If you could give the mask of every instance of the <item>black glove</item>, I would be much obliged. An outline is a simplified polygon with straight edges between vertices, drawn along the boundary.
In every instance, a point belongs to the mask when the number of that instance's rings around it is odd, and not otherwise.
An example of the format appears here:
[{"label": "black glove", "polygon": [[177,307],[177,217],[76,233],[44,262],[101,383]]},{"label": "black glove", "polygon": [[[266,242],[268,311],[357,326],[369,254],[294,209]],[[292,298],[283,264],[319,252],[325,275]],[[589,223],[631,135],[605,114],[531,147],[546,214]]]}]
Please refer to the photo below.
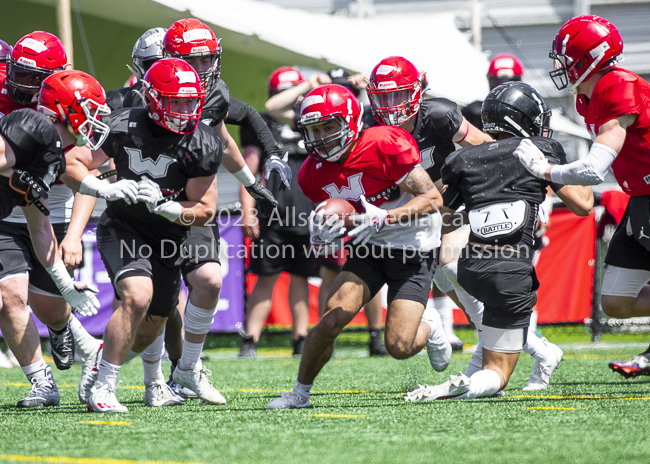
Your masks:
[{"label": "black glove", "polygon": [[288,153],[287,151],[282,159],[276,152],[268,156],[265,162],[265,180],[268,181],[270,176],[273,171],[277,172],[280,177],[281,181],[279,188],[280,192],[287,189],[291,190],[292,171],[290,167],[287,163],[288,157]]},{"label": "black glove", "polygon": [[273,196],[271,192],[260,184],[259,181],[255,181],[252,185],[245,187],[247,191],[257,202],[260,215],[266,217],[270,216],[275,208],[277,208],[278,204],[277,200]]}]

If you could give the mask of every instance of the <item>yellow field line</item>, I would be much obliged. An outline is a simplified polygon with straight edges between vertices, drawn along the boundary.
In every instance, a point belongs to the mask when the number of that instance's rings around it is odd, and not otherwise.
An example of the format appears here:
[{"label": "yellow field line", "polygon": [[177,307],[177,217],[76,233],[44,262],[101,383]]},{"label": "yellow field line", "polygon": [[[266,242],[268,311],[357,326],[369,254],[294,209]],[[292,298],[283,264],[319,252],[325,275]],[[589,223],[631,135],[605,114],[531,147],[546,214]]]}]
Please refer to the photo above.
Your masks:
[{"label": "yellow field line", "polygon": [[559,407],[527,407],[527,409],[534,410],[575,410],[584,409],[582,408],[560,407]]},{"label": "yellow field line", "polygon": [[573,396],[551,395],[546,396],[536,395],[507,395],[508,398],[526,398],[549,399],[568,399],[591,400],[595,399],[606,400],[624,400],[628,401],[633,400],[650,400],[650,397],[622,397],[600,396]]},{"label": "yellow field line", "polygon": [[23,462],[44,462],[58,464],[202,464],[204,463],[188,462],[160,461],[142,461],[118,459],[92,458],[80,458],[56,456],[33,456],[0,454],[0,460]]},{"label": "yellow field line", "polygon": [[309,414],[310,417],[331,418],[350,418],[363,417],[367,417],[367,415],[363,414],[354,415],[344,414]]},{"label": "yellow field line", "polygon": [[117,425],[126,426],[134,424],[132,422],[110,421],[79,421],[78,423],[82,424],[101,425]]}]

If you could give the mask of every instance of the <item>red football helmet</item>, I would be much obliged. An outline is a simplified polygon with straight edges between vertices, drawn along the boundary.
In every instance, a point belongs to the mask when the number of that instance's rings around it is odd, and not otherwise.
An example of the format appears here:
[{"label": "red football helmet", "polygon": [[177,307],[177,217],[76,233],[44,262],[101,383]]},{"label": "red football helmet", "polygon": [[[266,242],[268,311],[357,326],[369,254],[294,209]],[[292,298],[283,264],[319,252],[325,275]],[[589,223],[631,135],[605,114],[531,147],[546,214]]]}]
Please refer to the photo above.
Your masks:
[{"label": "red football helmet", "polygon": [[5,63],[8,59],[12,51],[12,47],[2,40],[0,40],[0,63]]},{"label": "red football helmet", "polygon": [[398,126],[417,114],[420,108],[426,78],[424,74],[419,73],[415,66],[403,57],[393,56],[384,59],[377,64],[371,73],[367,91],[373,113],[376,119],[380,124]]},{"label": "red football helmet", "polygon": [[67,55],[60,40],[55,36],[47,32],[37,31],[22,37],[14,47],[8,59],[6,82],[8,96],[17,103],[24,105],[36,105],[41,84],[46,77],[57,71],[63,70],[67,64]]},{"label": "red football helmet", "polygon": [[550,75],[558,89],[565,89],[571,81],[571,90],[575,92],[578,85],[595,73],[622,60],[623,56],[623,43],[620,33],[612,23],[600,17],[592,15],[582,15],[574,18],[565,23],[555,37],[549,57],[554,60],[555,70]]},{"label": "red football helmet", "polygon": [[[343,155],[346,149],[353,141],[357,140],[363,126],[362,117],[363,110],[354,94],[349,89],[337,84],[327,84],[319,87],[308,93],[302,101],[300,115],[300,125],[303,133],[305,145],[311,156],[318,161],[325,160],[335,162]],[[335,122],[338,130],[329,130],[324,126],[330,122]]]},{"label": "red football helmet", "polygon": [[269,95],[271,96],[297,85],[305,81],[299,69],[292,67],[281,67],[272,73],[269,79],[268,90]]},{"label": "red football helmet", "polygon": [[521,81],[524,73],[524,69],[523,65],[519,59],[513,55],[508,53],[504,53],[498,54],[491,61],[487,75],[487,77],[489,82],[490,90],[501,84],[512,81]]},{"label": "red football helmet", "polygon": [[76,145],[81,146],[89,144],[91,149],[95,150],[101,146],[109,132],[109,127],[99,119],[111,113],[106,103],[106,98],[104,90],[100,83],[92,76],[81,71],[73,70],[64,70],[47,77],[43,82],[39,92],[37,110],[49,116],[54,117],[65,123],[77,140]]},{"label": "red football helmet", "polygon": [[189,134],[193,133],[201,117],[205,96],[205,91],[202,86],[199,76],[191,65],[183,60],[175,58],[165,58],[154,63],[144,76],[143,83],[143,91],[150,115],[155,122],[168,130],[181,134]]},{"label": "red football helmet", "polygon": [[220,59],[222,50],[220,41],[209,27],[197,19],[190,18],[177,21],[171,26],[163,38],[164,56],[185,59],[191,57],[209,56],[211,59],[211,65],[208,69],[197,71],[200,77],[203,86],[206,90],[219,79],[221,67]]}]

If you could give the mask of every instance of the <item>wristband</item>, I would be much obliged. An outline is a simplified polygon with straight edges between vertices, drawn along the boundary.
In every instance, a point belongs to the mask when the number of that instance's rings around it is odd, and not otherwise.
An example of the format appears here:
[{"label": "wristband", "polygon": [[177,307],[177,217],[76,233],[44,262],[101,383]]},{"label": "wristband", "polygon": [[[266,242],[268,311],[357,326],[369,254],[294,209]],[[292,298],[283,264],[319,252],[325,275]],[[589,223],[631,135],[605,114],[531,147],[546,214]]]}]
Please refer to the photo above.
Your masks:
[{"label": "wristband", "polygon": [[91,196],[97,197],[97,193],[103,186],[104,182],[93,175],[89,173],[83,180],[80,185],[79,189],[79,193]]},{"label": "wristband", "polygon": [[242,169],[234,173],[233,172],[233,176],[242,184],[246,187],[248,187],[254,184],[256,180],[255,176],[252,173],[246,164]]},{"label": "wristband", "polygon": [[470,130],[470,123],[468,122],[467,126],[467,130],[464,136],[457,142],[455,143],[460,144],[460,142],[464,141],[468,134]]}]

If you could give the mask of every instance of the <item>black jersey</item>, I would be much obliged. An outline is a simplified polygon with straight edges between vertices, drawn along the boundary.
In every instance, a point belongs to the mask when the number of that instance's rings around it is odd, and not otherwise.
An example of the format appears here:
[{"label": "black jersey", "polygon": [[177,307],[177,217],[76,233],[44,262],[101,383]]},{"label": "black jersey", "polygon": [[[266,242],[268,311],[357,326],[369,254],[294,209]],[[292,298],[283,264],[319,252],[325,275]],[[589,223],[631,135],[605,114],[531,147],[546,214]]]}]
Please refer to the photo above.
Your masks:
[{"label": "black jersey", "polygon": [[[298,235],[309,235],[309,230],[305,219],[301,222],[300,218],[306,218],[313,209],[313,203],[302,192],[297,181],[298,173],[304,162],[309,156],[305,148],[301,133],[295,131],[287,124],[282,124],[276,121],[267,113],[259,113],[269,128],[283,153],[288,152],[288,163],[292,171],[291,190],[280,191],[281,180],[279,176],[271,175],[266,185],[278,202],[277,212],[266,222],[270,228],[287,230]],[[241,146],[255,145],[262,151],[261,166],[268,155],[250,129],[242,127],[240,131]]]},{"label": "black jersey", "polygon": [[210,88],[207,92],[204,104],[202,116],[202,121],[211,127],[215,127],[221,123],[226,117],[229,111],[231,100],[230,92],[228,86],[222,79],[218,79]]},{"label": "black jersey", "polygon": [[[507,239],[487,239],[476,234],[473,227],[469,242],[516,245],[522,243],[528,246],[533,246],[533,234],[536,217],[537,206],[543,202],[546,196],[546,188],[548,184],[556,192],[564,186],[537,178],[528,172],[513,153],[521,141],[520,136],[507,139],[464,148],[455,152],[446,159],[442,167],[442,181],[449,186],[443,194],[444,204],[454,210],[464,203],[468,212],[476,211],[487,206],[523,200],[532,210],[520,234],[515,234]],[[532,141],[544,154],[551,164],[566,164],[566,155],[560,143],[550,138],[531,137]]]},{"label": "black jersey", "polygon": [[142,81],[138,80],[133,86],[116,89],[107,92],[106,97],[107,104],[112,111],[116,111],[123,108],[138,107],[144,107],[144,101],[141,93],[142,87]]},{"label": "black jersey", "polygon": [[461,111],[463,117],[471,124],[477,128],[482,131],[483,127],[481,116],[482,107],[483,101],[475,101],[464,107]]},{"label": "black jersey", "polygon": [[[119,179],[129,179],[137,181],[146,176],[159,185],[163,194],[172,194],[182,191],[176,201],[187,200],[184,190],[188,179],[215,175],[222,160],[223,145],[215,133],[203,124],[198,124],[194,133],[186,135],[174,133],[157,125],[149,116],[148,111],[143,108],[126,108],[106,116],[103,121],[110,127],[110,133],[101,148],[107,156],[114,159]],[[109,202],[105,214],[112,218],[116,218],[128,224],[139,233],[147,243],[158,246],[164,238],[180,244],[186,237],[190,227],[172,223],[160,215],[149,212],[145,204],[141,203],[128,205],[122,200]]]},{"label": "black jersey", "polygon": [[[416,117],[415,126],[411,134],[417,142],[422,160],[421,164],[434,182],[441,178],[440,168],[445,159],[456,149],[453,138],[460,128],[463,118],[457,104],[444,98],[430,98],[422,101],[421,107]],[[364,128],[379,125],[370,111],[369,111],[364,113]]]},{"label": "black jersey", "polygon": [[[37,182],[43,187],[48,190],[65,170],[65,157],[63,152],[62,141],[54,124],[43,114],[32,109],[25,108],[13,111],[0,120],[0,134],[13,151],[15,158],[14,168],[26,171]],[[0,218],[5,219],[11,212],[13,207],[23,205],[25,197],[9,187],[8,178],[2,177],[1,187]]]}]

